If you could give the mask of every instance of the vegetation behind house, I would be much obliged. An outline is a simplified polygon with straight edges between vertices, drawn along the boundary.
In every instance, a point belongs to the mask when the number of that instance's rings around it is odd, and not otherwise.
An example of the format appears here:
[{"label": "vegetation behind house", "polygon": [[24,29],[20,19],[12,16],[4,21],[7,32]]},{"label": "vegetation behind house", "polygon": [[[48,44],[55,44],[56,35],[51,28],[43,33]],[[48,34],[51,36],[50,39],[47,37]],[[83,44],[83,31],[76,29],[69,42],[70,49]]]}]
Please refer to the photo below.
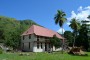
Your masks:
[{"label": "vegetation behind house", "polygon": [[29,19],[23,20],[18,20],[14,18],[7,17],[3,16],[0,16],[0,43],[4,43],[5,45],[13,48],[14,49],[15,49],[20,47],[20,42],[21,38],[20,35],[32,25],[34,24],[35,25],[39,25],[33,21]]}]

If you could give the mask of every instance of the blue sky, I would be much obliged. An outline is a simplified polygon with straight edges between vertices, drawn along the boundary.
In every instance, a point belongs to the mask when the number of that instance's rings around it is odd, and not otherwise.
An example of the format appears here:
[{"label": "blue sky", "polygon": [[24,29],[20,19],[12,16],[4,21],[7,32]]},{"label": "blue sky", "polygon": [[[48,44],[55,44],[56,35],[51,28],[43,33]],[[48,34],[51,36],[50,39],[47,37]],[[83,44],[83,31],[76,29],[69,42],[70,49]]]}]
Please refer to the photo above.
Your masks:
[{"label": "blue sky", "polygon": [[[0,15],[5,16],[6,16],[18,19],[19,20],[30,19],[43,26],[50,29],[57,31],[57,30],[61,28],[57,25],[55,25],[54,21],[54,17],[57,12],[58,9],[62,10],[66,13],[67,17],[66,15],[67,18],[71,17],[73,13],[71,13],[73,10],[76,15],[79,13],[81,13],[76,10],[81,7],[81,8],[88,7],[90,4],[90,0],[0,0]],[[66,22],[64,25],[64,29],[66,30],[70,30],[70,29],[67,24]]]}]

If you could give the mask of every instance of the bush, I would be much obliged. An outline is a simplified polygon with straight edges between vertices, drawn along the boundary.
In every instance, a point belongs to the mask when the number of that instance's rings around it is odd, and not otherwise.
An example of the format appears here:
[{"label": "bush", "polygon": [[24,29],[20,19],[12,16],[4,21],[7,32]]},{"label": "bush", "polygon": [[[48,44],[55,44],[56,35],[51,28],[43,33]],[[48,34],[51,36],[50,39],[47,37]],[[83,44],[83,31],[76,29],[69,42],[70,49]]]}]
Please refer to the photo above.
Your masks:
[{"label": "bush", "polygon": [[2,55],[3,51],[0,47],[0,55],[1,53]]},{"label": "bush", "polygon": [[90,48],[88,48],[88,52],[90,52]]}]

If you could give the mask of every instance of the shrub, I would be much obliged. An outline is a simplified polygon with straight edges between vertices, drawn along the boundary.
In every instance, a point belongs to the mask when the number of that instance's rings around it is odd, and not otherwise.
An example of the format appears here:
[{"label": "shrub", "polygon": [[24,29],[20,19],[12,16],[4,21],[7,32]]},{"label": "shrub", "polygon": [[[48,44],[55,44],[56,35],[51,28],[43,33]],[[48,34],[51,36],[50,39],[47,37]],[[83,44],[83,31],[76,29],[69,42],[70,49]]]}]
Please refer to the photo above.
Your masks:
[{"label": "shrub", "polygon": [[0,47],[0,55],[1,53],[2,55],[3,51]]},{"label": "shrub", "polygon": [[88,52],[90,52],[90,48],[88,48]]}]

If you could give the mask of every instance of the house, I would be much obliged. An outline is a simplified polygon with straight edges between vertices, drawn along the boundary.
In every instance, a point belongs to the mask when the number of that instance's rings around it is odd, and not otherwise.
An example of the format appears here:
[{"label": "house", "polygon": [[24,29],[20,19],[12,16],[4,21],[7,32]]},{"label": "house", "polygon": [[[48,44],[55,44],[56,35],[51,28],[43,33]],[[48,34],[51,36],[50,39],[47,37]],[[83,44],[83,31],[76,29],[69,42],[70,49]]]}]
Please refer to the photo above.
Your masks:
[{"label": "house", "polygon": [[[42,52],[47,51],[51,49],[51,47],[49,39],[51,37],[53,37],[53,35],[56,35],[58,38],[63,39],[61,36],[61,35],[56,32],[43,27],[35,25],[32,25],[30,28],[21,35],[21,49],[25,51],[39,52]],[[55,47],[53,47],[54,52],[55,51]],[[59,49],[61,48],[57,49],[57,50],[61,50]]]}]

